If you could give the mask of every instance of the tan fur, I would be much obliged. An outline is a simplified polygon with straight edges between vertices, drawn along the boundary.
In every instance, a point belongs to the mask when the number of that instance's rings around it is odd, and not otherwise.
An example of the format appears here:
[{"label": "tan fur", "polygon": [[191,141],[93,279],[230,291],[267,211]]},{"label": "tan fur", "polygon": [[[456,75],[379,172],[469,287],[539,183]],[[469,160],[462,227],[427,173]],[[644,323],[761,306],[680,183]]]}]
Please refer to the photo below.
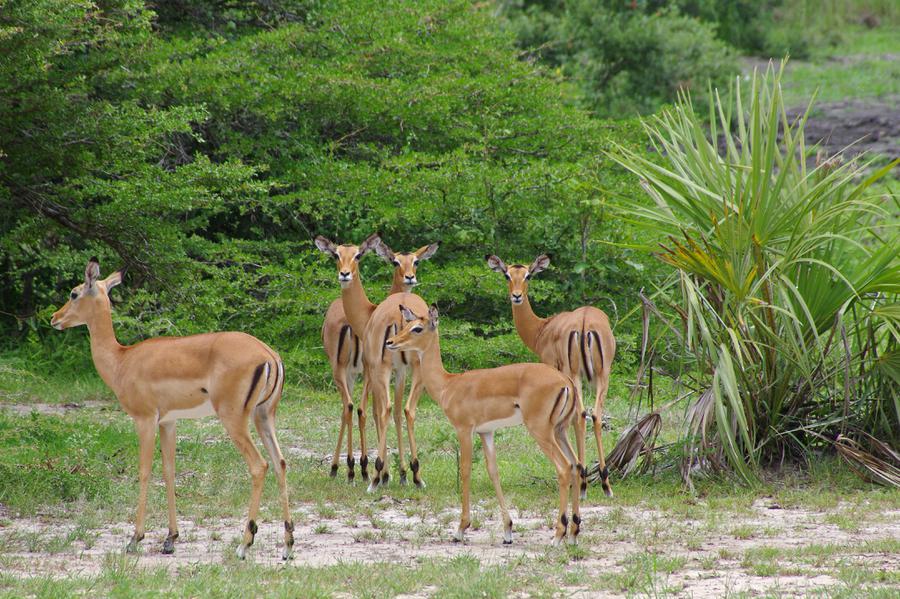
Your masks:
[{"label": "tan fur", "polygon": [[401,311],[406,321],[401,331],[387,341],[388,348],[395,351],[410,350],[420,351],[422,378],[429,393],[441,407],[456,431],[460,445],[460,469],[462,481],[462,514],[456,538],[461,541],[470,523],[470,482],[473,434],[478,431],[482,438],[488,472],[494,486],[503,516],[505,542],[511,542],[511,521],[501,487],[496,462],[491,423],[521,421],[556,468],[559,487],[559,516],[556,522],[555,542],[561,541],[567,533],[566,514],[570,490],[573,516],[569,533],[573,541],[578,532],[579,504],[575,455],[565,434],[579,404],[576,388],[569,377],[544,364],[517,364],[450,375],[443,367],[437,328],[437,311],[433,308],[424,316],[421,307],[415,308],[404,304]]},{"label": "tan fur", "polygon": [[[610,371],[615,354],[616,344],[608,317],[603,311],[591,306],[585,306],[569,312],[564,312],[545,318],[538,317],[531,308],[527,292],[530,278],[549,265],[549,259],[545,254],[537,257],[530,267],[519,265],[506,266],[497,256],[488,256],[488,267],[507,276],[514,322],[520,338],[542,361],[569,376],[581,386],[585,379],[595,390],[595,402],[592,416],[601,472],[606,472],[605,456],[602,441],[602,418],[605,400],[608,391]],[[579,463],[584,464],[584,418],[579,418],[575,421]],[[606,494],[612,496],[612,491],[607,477],[600,481]],[[596,341],[597,336],[600,341],[599,346]]]},{"label": "tan fur", "polygon": [[[51,324],[59,330],[86,323],[89,330],[92,356],[98,373],[115,394],[123,408],[134,420],[140,443],[139,462],[140,490],[134,535],[127,549],[134,550],[144,535],[147,491],[157,428],[160,433],[168,501],[169,535],[163,551],[172,552],[178,534],[175,514],[174,471],[175,421],[166,415],[198,409],[208,401],[248,465],[253,480],[248,521],[256,521],[267,465],[249,435],[248,422],[252,414],[259,435],[267,449],[279,482],[285,523],[291,523],[285,475],[285,463],[275,436],[274,421],[284,382],[283,365],[277,353],[256,338],[240,332],[211,333],[184,337],[164,337],[149,339],[131,346],[122,346],[117,341],[113,329],[108,291],[121,281],[121,273],[115,273],[105,280],[99,280],[99,265],[91,260],[86,270],[85,283],[73,289],[76,298],[70,300],[52,316]],[[248,522],[239,552],[240,556],[253,540]],[[290,555],[293,537],[286,524],[284,558]],[[258,368],[260,374],[253,385]]]}]

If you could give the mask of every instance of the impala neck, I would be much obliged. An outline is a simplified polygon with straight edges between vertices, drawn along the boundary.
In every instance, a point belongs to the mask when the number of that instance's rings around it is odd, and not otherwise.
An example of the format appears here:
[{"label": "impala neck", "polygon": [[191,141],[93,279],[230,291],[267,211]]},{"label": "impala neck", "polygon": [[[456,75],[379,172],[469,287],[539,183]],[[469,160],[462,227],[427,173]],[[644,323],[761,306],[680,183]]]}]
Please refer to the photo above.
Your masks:
[{"label": "impala neck", "polygon": [[520,337],[529,349],[537,354],[536,341],[541,329],[545,323],[546,319],[538,317],[531,308],[529,299],[526,292],[523,296],[523,303],[519,304],[512,304],[512,311],[515,326]]},{"label": "impala neck", "polygon": [[432,340],[420,354],[422,380],[430,396],[446,411],[447,407],[443,392],[453,375],[447,372],[443,365],[438,334],[436,331]]},{"label": "impala neck", "polygon": [[358,271],[347,286],[342,286],[341,290],[343,307],[347,319],[356,335],[362,335],[365,329],[368,320],[376,306],[370,302],[361,283],[359,272]]},{"label": "impala neck", "polygon": [[393,275],[392,285],[389,294],[407,292],[411,292],[413,287],[405,284],[404,281],[404,276],[399,268],[395,268]]},{"label": "impala neck", "polygon": [[119,344],[115,336],[109,305],[95,311],[86,323],[89,331],[92,357],[97,371],[103,380],[113,391],[117,393],[116,376],[122,355],[123,346]]}]

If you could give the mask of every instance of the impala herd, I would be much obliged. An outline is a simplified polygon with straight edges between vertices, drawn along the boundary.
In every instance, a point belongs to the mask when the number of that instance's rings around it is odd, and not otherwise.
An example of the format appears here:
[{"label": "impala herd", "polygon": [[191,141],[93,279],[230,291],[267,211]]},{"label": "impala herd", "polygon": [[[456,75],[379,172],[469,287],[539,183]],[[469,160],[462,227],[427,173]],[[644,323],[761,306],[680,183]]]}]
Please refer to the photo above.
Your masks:
[{"label": "impala herd", "polygon": [[[590,305],[541,319],[532,311],[527,294],[530,279],[550,264],[547,255],[539,255],[530,266],[505,264],[497,255],[486,256],[488,267],[506,277],[515,327],[524,343],[543,363],[524,363],[451,374],[444,369],[440,350],[438,309],[410,291],[418,284],[417,267],[439,250],[437,242],[410,252],[394,252],[375,233],[359,245],[335,243],[318,235],[315,246],[335,260],[342,295],[327,308],[321,336],[342,401],[341,424],[329,474],[336,477],[345,434],[347,478],[354,481],[356,464],[353,443],[354,385],[362,374],[362,396],[358,408],[360,473],[370,492],[390,482],[387,442],[391,413],[396,431],[400,483],[407,482],[407,460],[404,448],[404,419],[413,484],[424,489],[415,436],[416,408],[424,387],[444,412],[459,437],[462,511],[455,539],[461,542],[470,523],[470,481],[474,434],[480,435],[487,470],[496,492],[504,526],[503,544],[512,543],[512,522],[501,488],[495,454],[494,431],[522,423],[556,469],[560,499],[553,543],[576,540],[580,527],[580,502],[586,496],[585,441],[587,419],[591,418],[598,451],[601,485],[608,497],[612,495],[601,437],[603,409],[616,345],[607,315]],[[123,280],[121,270],[101,280],[99,262],[93,257],[87,264],[83,283],[73,289],[66,304],[52,315],[51,325],[59,330],[84,324],[88,327],[92,357],[99,374],[134,421],[139,441],[139,494],[134,533],[125,549],[133,553],[144,536],[147,493],[158,427],[168,506],[168,533],[161,552],[173,554],[177,535],[174,480],[175,426],[178,419],[216,415],[248,465],[252,484],[248,518],[237,554],[242,560],[255,538],[262,488],[269,464],[261,455],[248,432],[251,417],[270,459],[279,484],[284,524],[283,560],[291,557],[294,542],[284,460],[275,435],[275,415],[285,380],[283,363],[278,354],[258,339],[240,332],[211,333],[184,337],[159,337],[128,346],[118,344],[113,330],[109,291]],[[369,301],[360,279],[359,261],[372,251],[395,268],[389,297],[377,305]],[[366,439],[366,411],[371,395],[378,451],[370,477]],[[585,410],[582,391],[584,382],[596,392],[593,412]],[[568,428],[574,425],[576,444],[574,450],[568,438]],[[407,373],[411,375],[410,391],[404,403]]]}]

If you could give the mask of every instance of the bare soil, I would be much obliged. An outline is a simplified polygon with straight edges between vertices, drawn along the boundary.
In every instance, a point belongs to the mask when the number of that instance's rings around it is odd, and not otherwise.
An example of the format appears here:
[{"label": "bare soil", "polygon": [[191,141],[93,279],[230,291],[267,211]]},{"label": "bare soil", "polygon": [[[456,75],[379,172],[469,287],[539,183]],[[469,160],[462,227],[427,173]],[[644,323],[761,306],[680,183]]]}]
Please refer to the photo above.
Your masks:
[{"label": "bare soil", "polygon": [[[828,510],[786,509],[761,499],[749,511],[727,516],[726,521],[710,530],[708,522],[637,507],[587,505],[583,511],[583,532],[578,543],[587,553],[576,564],[590,572],[623,572],[644,551],[668,558],[681,558],[684,564],[660,580],[675,596],[721,596],[739,591],[758,595],[770,590],[789,596],[841,585],[828,569],[808,565],[798,574],[759,576],[743,563],[746,551],[764,546],[788,550],[788,555],[812,544],[835,544],[847,547],[840,559],[892,571],[900,570],[900,554],[863,554],[865,542],[900,538],[900,510],[882,512],[877,519],[848,532],[828,522],[828,514],[846,512],[847,505]],[[502,545],[500,518],[481,503],[474,510],[481,527],[470,532],[464,545],[449,540],[459,514],[455,510],[437,514],[417,512],[417,506],[385,496],[375,502],[373,518],[337,510],[333,517],[323,518],[312,505],[295,505],[296,541],[294,559],[282,567],[384,562],[413,566],[424,557],[446,558],[464,554],[478,558],[484,564],[512,564],[524,557],[536,557],[565,550],[548,546],[552,533],[547,515],[513,512],[515,535],[513,546]],[[77,535],[81,538],[53,551],[28,546],[27,538],[44,540],[36,546],[75,533],[75,523],[63,517],[11,518],[0,511],[0,547],[4,547],[4,569],[15,576],[90,576],[100,572],[108,554],[120,554],[133,528],[124,521]],[[141,566],[166,568],[175,573],[184,566],[202,563],[220,563],[232,560],[243,522],[235,518],[203,521],[179,520],[180,533],[175,556],[160,554],[165,528],[148,531],[138,560]],[[248,558],[260,564],[280,567],[281,522],[263,521]],[[566,593],[577,597],[622,596],[629,588],[597,588],[565,588]],[[694,528],[702,541],[685,543]],[[797,565],[788,558],[777,561],[780,566]],[[437,589],[423,589],[422,596],[433,594]]]}]

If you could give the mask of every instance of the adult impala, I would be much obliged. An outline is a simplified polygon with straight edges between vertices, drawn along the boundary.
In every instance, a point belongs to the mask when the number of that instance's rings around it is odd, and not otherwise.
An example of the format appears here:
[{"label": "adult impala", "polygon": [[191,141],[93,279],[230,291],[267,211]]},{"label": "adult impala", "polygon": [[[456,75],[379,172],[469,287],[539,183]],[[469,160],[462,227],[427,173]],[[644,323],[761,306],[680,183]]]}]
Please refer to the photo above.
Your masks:
[{"label": "adult impala", "polygon": [[[353,456],[352,430],[353,408],[353,388],[358,377],[363,371],[362,349],[360,337],[364,329],[358,335],[345,314],[343,298],[338,298],[329,306],[322,329],[323,344],[331,366],[334,380],[343,401],[341,426],[336,447],[331,464],[331,477],[335,476],[338,469],[339,456],[345,430],[347,435],[347,453],[348,481],[355,478],[355,460]],[[383,242],[374,243],[377,254],[394,266],[393,281],[389,294],[408,292],[418,283],[417,269],[421,260],[426,260],[433,256],[439,245],[435,243],[412,252],[394,253]],[[339,273],[349,273],[353,277],[353,263],[357,254],[364,255],[373,244],[365,244],[365,251],[361,252],[360,247],[328,245],[323,237],[324,242],[316,241],[317,246],[322,243],[326,251],[339,261]],[[363,480],[368,480],[367,451],[365,440],[365,413],[368,394],[367,385],[364,379],[361,405],[359,409],[360,463]],[[405,377],[397,376],[400,389],[405,387]],[[342,252],[346,257],[343,265],[339,257]],[[399,428],[399,410],[394,414]],[[371,303],[372,312],[376,307]],[[358,269],[355,275],[358,281]],[[362,304],[359,311],[364,309]]]},{"label": "adult impala", "polygon": [[[599,455],[599,464],[602,488],[608,497],[612,494],[602,441],[602,416],[609,383],[610,370],[615,353],[616,344],[606,313],[594,307],[584,306],[569,312],[564,312],[545,318],[538,317],[531,308],[527,293],[530,279],[549,266],[550,258],[543,253],[529,266],[515,264],[508,267],[499,257],[492,255],[486,257],[488,265],[491,269],[504,275],[508,282],[509,294],[515,326],[520,337],[528,348],[538,355],[541,361],[559,370],[580,384],[584,378],[595,390],[595,405],[591,416]],[[583,412],[581,418],[576,419],[578,442],[579,469],[581,476],[581,493],[583,498],[587,487],[584,466],[584,429],[587,413]]]},{"label": "adult impala", "polygon": [[275,415],[284,383],[283,363],[277,353],[256,338],[240,332],[211,333],[184,337],[162,337],[150,339],[131,346],[122,346],[117,342],[112,325],[109,291],[123,280],[120,270],[101,280],[99,262],[93,257],[87,264],[83,283],[72,289],[68,302],[53,315],[51,325],[58,330],[87,324],[94,364],[100,376],[115,394],[124,410],[133,418],[139,441],[139,495],[134,533],[125,550],[133,553],[144,536],[147,493],[158,427],[168,504],[168,533],[161,552],[173,554],[178,532],[175,509],[174,466],[177,419],[216,415],[247,463],[252,481],[248,520],[237,553],[242,560],[257,531],[257,517],[267,464],[258,451],[249,433],[248,422],[252,414],[257,431],[271,458],[280,488],[285,533],[282,557],[287,560],[292,553],[294,527],[290,512],[285,476],[286,466],[275,435]]},{"label": "adult impala", "polygon": [[[415,270],[421,260],[430,258],[437,250],[438,244],[434,243],[409,253],[394,254],[377,234],[372,234],[360,245],[346,244],[338,245],[321,235],[314,238],[317,249],[335,258],[338,269],[338,279],[341,286],[341,303],[350,328],[361,338],[363,363],[366,373],[364,380],[364,393],[358,411],[362,450],[360,467],[366,479],[368,459],[365,447],[365,412],[369,391],[373,395],[376,428],[378,432],[379,456],[376,462],[376,473],[369,486],[370,491],[389,480],[386,461],[386,439],[387,415],[391,411],[385,386],[389,388],[391,374],[396,370],[395,398],[396,408],[394,415],[397,430],[401,482],[405,482],[406,476],[405,454],[403,448],[400,408],[407,369],[413,368],[413,383],[405,412],[412,456],[413,479],[416,486],[425,486],[418,472],[417,450],[414,440],[415,405],[422,390],[415,377],[415,367],[406,356],[401,355],[392,363],[387,364],[387,383],[384,382],[383,346],[385,337],[383,326],[388,326],[380,315],[375,321],[380,334],[370,341],[366,333],[373,317],[379,307],[369,301],[359,276],[359,261],[365,254],[373,250],[395,266],[394,284],[410,288],[418,283]],[[405,291],[391,294],[386,302],[392,298],[412,295]],[[371,374],[373,370],[377,371],[373,380]]]},{"label": "adult impala", "polygon": [[567,509],[571,489],[572,515],[569,535],[573,543],[580,530],[579,494],[576,485],[578,476],[576,458],[567,437],[567,430],[573,417],[577,414],[578,390],[570,378],[550,366],[535,363],[515,364],[489,369],[450,374],[443,368],[438,331],[438,313],[435,305],[419,315],[402,304],[399,309],[405,322],[402,330],[387,340],[386,347],[394,351],[414,350],[420,353],[423,381],[429,393],[441,407],[456,431],[460,447],[460,468],[462,483],[462,513],[455,539],[461,542],[470,523],[470,481],[474,433],[481,435],[487,470],[496,492],[504,524],[504,544],[512,543],[512,522],[501,487],[495,456],[494,433],[497,429],[523,424],[556,469],[559,488],[559,513],[555,527],[554,543],[561,542],[566,535],[569,524]]}]

